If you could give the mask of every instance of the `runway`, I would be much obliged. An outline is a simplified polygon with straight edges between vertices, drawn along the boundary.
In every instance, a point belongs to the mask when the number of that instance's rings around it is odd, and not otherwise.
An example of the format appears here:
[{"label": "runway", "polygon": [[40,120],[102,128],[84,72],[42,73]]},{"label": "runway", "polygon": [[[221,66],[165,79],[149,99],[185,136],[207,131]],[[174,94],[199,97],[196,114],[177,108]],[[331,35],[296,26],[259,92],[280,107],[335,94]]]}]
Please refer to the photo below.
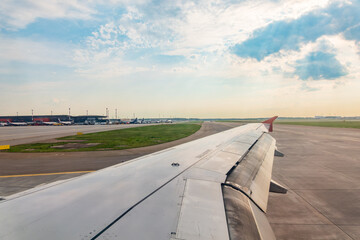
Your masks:
[{"label": "runway", "polygon": [[151,124],[122,124],[120,125],[81,125],[59,126],[20,126],[4,127],[0,127],[0,145],[12,145],[23,144],[42,141],[50,139],[72,135],[74,135],[78,132],[88,133],[119,129],[144,126]]},{"label": "runway", "polygon": [[285,154],[284,158],[275,158],[272,178],[288,187],[289,191],[286,195],[270,193],[267,216],[278,239],[360,239],[360,129],[352,129],[302,126],[280,125],[275,125],[273,135],[277,142],[277,148]]},{"label": "runway", "polygon": [[[284,158],[275,157],[273,171],[273,179],[286,186],[289,190],[287,194],[280,194],[270,193],[267,216],[274,231],[277,239],[360,239],[360,129],[350,129],[314,127],[283,125],[275,125],[273,135],[277,141],[278,149],[285,154]],[[0,178],[0,196],[5,196],[31,188],[37,185],[79,176],[86,173],[78,171],[93,171],[189,141],[231,128],[239,125],[235,123],[221,123],[205,122],[198,132],[186,138],[172,142],[143,148],[114,151],[63,153],[0,153],[0,176],[13,175],[28,175],[21,177],[10,177]]]}]

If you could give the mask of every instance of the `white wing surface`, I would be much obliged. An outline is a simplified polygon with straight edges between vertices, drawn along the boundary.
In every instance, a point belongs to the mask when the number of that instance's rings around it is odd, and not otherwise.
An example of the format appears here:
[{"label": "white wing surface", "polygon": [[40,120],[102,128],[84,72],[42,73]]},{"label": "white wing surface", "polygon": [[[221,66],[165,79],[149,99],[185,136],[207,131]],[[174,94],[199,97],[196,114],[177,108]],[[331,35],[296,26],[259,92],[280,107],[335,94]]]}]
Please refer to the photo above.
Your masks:
[{"label": "white wing surface", "polygon": [[0,202],[0,239],[139,239],[252,239],[275,239],[274,235],[265,216],[275,148],[275,140],[267,133],[272,126],[272,122],[245,125],[145,156],[70,180],[29,191]]}]

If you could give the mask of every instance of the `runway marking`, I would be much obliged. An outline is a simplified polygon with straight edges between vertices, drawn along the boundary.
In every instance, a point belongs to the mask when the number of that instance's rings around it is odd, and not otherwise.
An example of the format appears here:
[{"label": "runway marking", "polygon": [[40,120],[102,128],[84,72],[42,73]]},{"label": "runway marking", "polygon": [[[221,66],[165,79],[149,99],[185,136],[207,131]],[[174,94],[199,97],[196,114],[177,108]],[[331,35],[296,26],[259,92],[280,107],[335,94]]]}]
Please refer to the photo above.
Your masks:
[{"label": "runway marking", "polygon": [[0,150],[5,150],[10,149],[10,145],[0,145]]},{"label": "runway marking", "polygon": [[38,176],[55,175],[69,174],[86,173],[95,172],[93,171],[77,171],[75,172],[65,172],[49,173],[32,174],[13,175],[8,175],[0,176],[0,178],[4,178],[19,177],[23,177]]}]

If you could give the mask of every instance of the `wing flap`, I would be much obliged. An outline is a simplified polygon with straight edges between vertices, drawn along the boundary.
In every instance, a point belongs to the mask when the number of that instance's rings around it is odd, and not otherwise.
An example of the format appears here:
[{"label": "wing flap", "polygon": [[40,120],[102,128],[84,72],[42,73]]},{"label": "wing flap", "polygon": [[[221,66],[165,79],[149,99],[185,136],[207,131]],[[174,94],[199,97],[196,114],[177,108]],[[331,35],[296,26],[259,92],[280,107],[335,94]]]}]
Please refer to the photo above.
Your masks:
[{"label": "wing flap", "polygon": [[261,230],[260,230],[256,220],[256,217],[251,206],[251,202],[248,197],[241,192],[232,188],[227,186],[223,186],[224,201],[226,214],[227,218],[230,239],[235,240],[261,239]]},{"label": "wing flap", "polygon": [[256,144],[252,147],[250,151],[240,162],[227,176],[226,183],[235,187],[242,191],[247,195],[265,212],[267,208],[267,203],[271,178],[272,167],[274,155],[275,145],[275,140],[268,134],[263,134],[258,140]]},{"label": "wing flap", "polygon": [[176,235],[173,239],[191,239],[196,240],[219,239],[225,240],[229,239],[226,218],[224,208],[223,198],[221,186],[220,184],[215,182],[192,179],[187,179],[178,225]]}]

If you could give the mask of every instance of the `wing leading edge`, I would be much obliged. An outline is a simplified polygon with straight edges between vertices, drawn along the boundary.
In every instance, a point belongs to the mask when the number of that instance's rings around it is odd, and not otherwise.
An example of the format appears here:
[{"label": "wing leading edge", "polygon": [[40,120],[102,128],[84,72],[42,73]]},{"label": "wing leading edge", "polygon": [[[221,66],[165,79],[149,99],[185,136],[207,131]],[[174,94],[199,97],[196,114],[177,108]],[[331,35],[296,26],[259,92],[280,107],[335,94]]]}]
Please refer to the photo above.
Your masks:
[{"label": "wing leading edge", "polygon": [[274,235],[265,216],[275,148],[275,141],[268,133],[267,123],[245,125],[187,143],[114,166],[39,190],[9,199],[0,203],[0,239],[24,239],[30,236],[35,239],[211,239],[275,239]]}]

